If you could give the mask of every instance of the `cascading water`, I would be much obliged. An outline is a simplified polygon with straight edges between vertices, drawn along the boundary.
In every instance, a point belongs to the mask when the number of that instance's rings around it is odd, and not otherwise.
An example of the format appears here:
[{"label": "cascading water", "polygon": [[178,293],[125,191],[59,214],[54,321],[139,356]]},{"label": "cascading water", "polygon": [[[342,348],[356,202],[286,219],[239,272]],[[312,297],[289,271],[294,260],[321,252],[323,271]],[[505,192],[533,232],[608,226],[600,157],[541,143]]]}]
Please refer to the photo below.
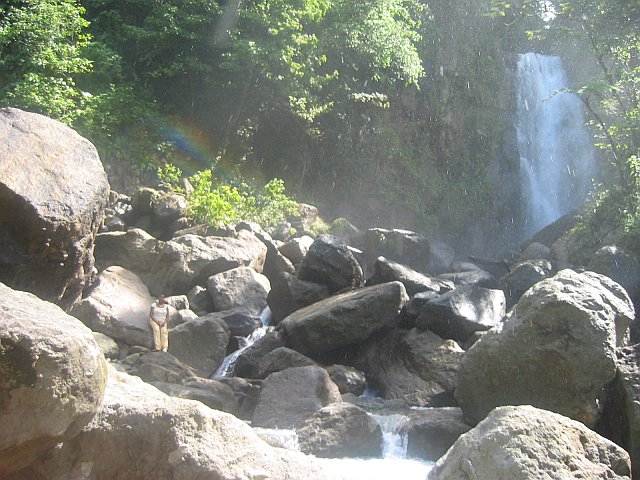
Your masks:
[{"label": "cascading water", "polygon": [[586,199],[596,173],[596,159],[592,140],[585,127],[585,117],[582,103],[575,94],[557,91],[568,88],[566,77],[560,57],[532,53],[519,55],[517,71],[517,136],[522,184],[523,220],[523,236],[527,237],[577,207]]}]

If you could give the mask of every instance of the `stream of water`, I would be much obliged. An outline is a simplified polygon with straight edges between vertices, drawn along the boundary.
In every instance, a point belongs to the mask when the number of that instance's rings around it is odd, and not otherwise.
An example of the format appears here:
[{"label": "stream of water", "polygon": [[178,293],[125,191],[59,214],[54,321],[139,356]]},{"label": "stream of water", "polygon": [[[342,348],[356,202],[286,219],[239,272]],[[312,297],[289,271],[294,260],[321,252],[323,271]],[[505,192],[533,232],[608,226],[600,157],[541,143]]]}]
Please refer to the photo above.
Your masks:
[{"label": "stream of water", "polygon": [[575,94],[566,92],[568,83],[560,57],[531,53],[519,55],[517,70],[517,135],[522,186],[523,222],[523,238],[527,237],[580,205],[586,198],[593,184],[592,180],[596,174],[596,156],[591,137],[585,127],[585,117],[583,105]]}]

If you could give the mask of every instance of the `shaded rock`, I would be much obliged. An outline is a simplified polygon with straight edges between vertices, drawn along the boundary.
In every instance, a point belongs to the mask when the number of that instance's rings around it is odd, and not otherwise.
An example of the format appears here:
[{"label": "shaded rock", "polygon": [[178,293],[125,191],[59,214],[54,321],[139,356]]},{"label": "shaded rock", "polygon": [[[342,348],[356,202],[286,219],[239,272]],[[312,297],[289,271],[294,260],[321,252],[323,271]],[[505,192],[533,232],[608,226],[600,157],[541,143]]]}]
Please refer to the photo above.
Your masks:
[{"label": "shaded rock", "polygon": [[456,254],[454,249],[446,243],[435,239],[429,239],[429,260],[427,266],[426,271],[433,275],[437,275],[452,271],[454,261]]},{"label": "shaded rock", "polygon": [[506,275],[501,279],[501,287],[505,293],[507,310],[510,309],[530,287],[552,275],[552,266],[550,262],[546,260],[529,260],[518,264]]},{"label": "shaded rock", "polygon": [[153,300],[147,289],[138,276],[123,268],[115,266],[106,269],[99,275],[95,285],[90,294],[71,310],[71,314],[79,319],[86,325],[94,331],[102,333],[114,339],[130,345],[152,346],[152,332],[149,320],[149,310]]},{"label": "shaded rock", "polygon": [[187,297],[189,301],[189,305],[195,313],[199,315],[203,315],[214,311],[213,301],[206,288],[201,286],[197,285],[188,292]]},{"label": "shaded rock", "polygon": [[241,266],[249,266],[258,272],[262,272],[267,248],[250,232],[244,231],[238,232],[238,238],[208,237],[186,234],[165,242],[156,239],[141,229],[132,229],[126,232],[111,232],[98,235],[96,239],[96,262],[99,268],[105,268],[112,265],[122,266],[136,273],[148,287],[153,295],[163,294],[167,296],[186,293],[196,285],[205,285],[207,277]]},{"label": "shaded rock", "polygon": [[604,408],[602,423],[602,434],[625,449],[630,455],[634,478],[640,478],[640,343],[632,346],[619,349],[617,353],[617,360],[618,370],[615,378],[610,386]]},{"label": "shaded rock", "polygon": [[41,300],[29,293],[15,291],[0,283],[0,390],[0,423],[2,427],[0,438],[0,478],[26,466],[59,442],[66,441],[76,436],[97,412],[105,391],[107,376],[105,359],[94,339],[91,331],[74,318],[64,313],[59,307]]},{"label": "shaded rock", "polygon": [[407,457],[412,458],[418,458],[431,461],[436,461],[443,456],[461,435],[469,431],[471,427],[464,422],[462,410],[458,408],[434,408],[436,409],[414,410],[410,412],[406,421],[402,423],[398,433],[407,436]]},{"label": "shaded rock", "polygon": [[474,332],[487,330],[500,323],[505,315],[505,294],[500,290],[493,290],[475,286],[466,286],[447,293],[427,302],[422,308],[419,316],[415,322],[417,327],[423,330],[430,330],[442,337],[452,339],[463,344]]},{"label": "shaded rock", "polygon": [[16,289],[29,291],[44,299],[57,303],[66,309],[79,299],[84,288],[90,283],[94,264],[94,239],[102,223],[110,186],[96,150],[91,143],[63,124],[43,116],[11,108],[2,108],[0,112],[0,209],[3,213],[0,217],[0,281]]},{"label": "shaded rock", "polygon": [[425,272],[430,261],[431,249],[429,241],[424,237],[412,231],[396,229],[390,230],[379,228],[374,228],[367,231],[365,235],[365,246],[364,253],[368,263],[373,261],[381,255],[391,260],[407,266],[419,272]]},{"label": "shaded rock", "polygon": [[218,410],[233,414],[237,412],[239,404],[232,389],[228,386],[215,380],[201,379],[194,379],[182,385],[172,383],[152,382],[155,387],[170,396],[180,398],[199,401],[209,407]]},{"label": "shaded rock", "polygon": [[253,311],[243,308],[239,308],[220,312],[214,312],[205,316],[209,318],[220,318],[227,324],[231,336],[243,337],[247,337],[253,333],[257,328],[261,326],[261,320],[259,315]]},{"label": "shaded rock", "polygon": [[172,355],[164,352],[148,352],[133,353],[128,356],[121,362],[128,374],[138,376],[147,383],[157,382],[181,384],[187,380],[196,377],[196,372],[192,367],[183,363]]},{"label": "shaded rock", "polygon": [[385,399],[402,399],[406,404],[416,406],[441,406],[454,404],[453,397],[458,369],[465,353],[453,340],[443,340],[432,332],[413,329],[408,331],[404,330],[397,330],[375,339],[362,348],[356,361],[357,367],[364,371],[368,379]]},{"label": "shaded rock", "polygon": [[459,438],[445,456],[441,458],[427,476],[427,480],[465,480],[469,479],[526,480],[537,478],[577,478],[594,480],[605,478],[622,480],[631,478],[628,454],[621,448],[587,428],[582,424],[557,414],[528,406],[497,408],[475,428]]},{"label": "shaded rock", "polygon": [[283,244],[278,247],[279,252],[290,260],[293,265],[298,265],[303,259],[308,252],[315,239],[307,235],[303,236],[294,238]]},{"label": "shaded rock", "polygon": [[408,299],[403,285],[397,281],[362,289],[328,298],[293,313],[280,322],[280,327],[285,333],[294,349],[311,356],[332,351],[347,346],[360,344],[378,332],[390,329],[398,325],[401,310]]},{"label": "shaded rock", "polygon": [[319,301],[329,296],[330,292],[327,286],[301,280],[295,276],[287,273],[283,273],[273,278],[270,290],[267,297],[267,302],[271,310],[274,323],[272,324],[277,325],[279,321],[295,311]]},{"label": "shaded rock", "polygon": [[299,447],[302,452],[325,458],[341,458],[345,457],[362,458],[380,457],[382,453],[382,435],[380,427],[373,418],[368,415],[366,411],[354,405],[346,403],[339,403],[324,407],[306,419],[302,425],[297,428]]},{"label": "shaded rock", "polygon": [[208,315],[180,325],[170,330],[169,335],[169,352],[181,361],[194,368],[199,376],[209,378],[222,363],[226,355],[227,346],[230,338],[229,328],[223,320],[217,317]]},{"label": "shaded rock", "polygon": [[111,371],[106,395],[99,414],[76,439],[51,452],[48,458],[32,466],[22,478],[39,474],[51,478],[85,478],[88,470],[92,478],[115,480],[149,480],[241,479],[330,480],[332,476],[324,473],[316,460],[299,453],[270,447],[257,436],[248,425],[231,415],[210,409],[199,402],[169,397],[153,387],[125,374]]},{"label": "shaded rock", "polygon": [[238,230],[246,230],[252,233],[264,244],[267,249],[263,271],[262,273],[270,280],[282,272],[295,273],[295,268],[291,261],[280,252],[270,235],[263,230],[258,224],[247,222],[242,222],[235,228]]},{"label": "shaded rock", "polygon": [[351,393],[357,396],[361,396],[366,388],[366,378],[362,372],[352,367],[336,364],[325,367],[331,379],[338,387],[341,394]]},{"label": "shaded rock", "polygon": [[247,231],[240,231],[236,238],[210,237],[200,237],[192,235],[184,235],[165,243],[152,272],[152,278],[147,280],[150,291],[168,294],[176,294],[188,292],[195,285],[203,285],[210,276],[241,266],[250,267],[258,273],[262,271],[266,254],[266,246],[251,233]]},{"label": "shaded rock", "polygon": [[259,367],[257,378],[265,378],[271,374],[277,372],[284,370],[288,368],[315,365],[314,361],[302,354],[286,347],[279,347],[264,355],[258,362],[258,369]]},{"label": "shaded rock", "polygon": [[341,402],[340,394],[336,385],[331,381],[327,372],[317,365],[291,368],[271,374],[264,381],[253,416],[252,426],[272,428],[296,428],[308,417],[322,408],[332,403]]},{"label": "shaded rock", "polygon": [[297,275],[302,280],[326,285],[332,293],[348,289],[356,288],[364,284],[364,276],[362,268],[356,259],[352,250],[347,245],[328,235],[320,235],[313,243],[298,269]]},{"label": "shaded rock", "polygon": [[538,260],[540,259],[551,260],[551,249],[547,246],[541,243],[537,242],[533,242],[528,244],[519,257],[517,262],[523,262],[529,260]]},{"label": "shaded rock", "polygon": [[405,306],[403,312],[401,326],[408,328],[413,328],[415,325],[415,320],[419,317],[422,312],[422,309],[432,300],[438,298],[439,294],[433,292],[427,291],[425,292],[421,292],[413,296]]},{"label": "shaded rock", "polygon": [[111,338],[101,333],[97,332],[92,332],[94,339],[100,350],[106,358],[111,359],[118,359],[120,351],[118,346],[116,342]]},{"label": "shaded rock", "polygon": [[269,331],[261,338],[240,353],[236,360],[234,371],[236,376],[247,378],[258,378],[260,370],[260,360],[267,354],[277,348],[285,346],[285,341],[280,331]]},{"label": "shaded rock", "polygon": [[447,281],[432,277],[419,273],[414,270],[399,263],[394,262],[383,257],[378,257],[374,263],[374,273],[367,281],[367,286],[375,285],[395,281],[401,282],[405,287],[407,294],[411,297],[418,293],[430,291],[437,293],[444,293],[454,289],[454,285]]},{"label": "shaded rock", "polygon": [[291,219],[291,226],[301,232],[308,232],[319,218],[319,213],[317,207],[303,203],[298,204],[298,211]]},{"label": "shaded rock", "polygon": [[499,282],[492,274],[484,270],[478,269],[469,270],[451,273],[445,273],[438,276],[438,278],[444,281],[451,282],[457,287],[464,286],[471,286],[471,285],[485,288],[494,289],[499,287]]},{"label": "shaded rock", "polygon": [[258,313],[267,306],[267,297],[268,293],[271,288],[270,283],[267,277],[258,273],[250,267],[238,267],[212,276],[207,279],[207,289],[213,301],[214,307],[217,311],[229,310],[242,307]]},{"label": "shaded rock", "polygon": [[616,370],[615,357],[616,341],[622,341],[633,314],[633,307],[622,288],[604,276],[589,272],[579,274],[570,270],[563,270],[553,277],[540,282],[525,293],[505,322],[490,330],[467,351],[458,372],[458,383],[455,395],[469,422],[473,424],[481,420],[496,406],[528,404],[560,413],[594,427],[599,417],[597,402],[605,386],[613,379]]}]

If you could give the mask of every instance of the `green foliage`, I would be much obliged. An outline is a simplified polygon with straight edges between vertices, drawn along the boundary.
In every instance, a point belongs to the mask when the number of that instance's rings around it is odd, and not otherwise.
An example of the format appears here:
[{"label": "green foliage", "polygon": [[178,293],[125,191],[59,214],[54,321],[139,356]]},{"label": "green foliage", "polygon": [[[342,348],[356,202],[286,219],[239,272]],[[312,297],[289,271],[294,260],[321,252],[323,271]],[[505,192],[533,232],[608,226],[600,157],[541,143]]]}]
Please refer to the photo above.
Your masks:
[{"label": "green foliage", "polygon": [[87,23],[82,16],[85,10],[73,0],[27,0],[10,4],[0,23],[0,103],[41,113],[68,122],[77,117],[89,99],[88,95],[77,88],[75,79],[77,75],[91,70],[91,63],[81,52],[91,39],[86,33]]},{"label": "green foliage", "polygon": [[219,226],[235,223],[245,220],[255,222],[264,227],[274,226],[296,213],[298,203],[286,194],[284,181],[280,179],[272,179],[261,188],[236,179],[228,183],[223,182],[215,178],[212,169],[208,169],[198,172],[187,179],[192,188],[185,191],[181,185],[183,172],[175,165],[169,164],[164,167],[158,168],[157,173],[159,179],[167,186],[173,190],[186,194],[189,215],[196,222]]}]

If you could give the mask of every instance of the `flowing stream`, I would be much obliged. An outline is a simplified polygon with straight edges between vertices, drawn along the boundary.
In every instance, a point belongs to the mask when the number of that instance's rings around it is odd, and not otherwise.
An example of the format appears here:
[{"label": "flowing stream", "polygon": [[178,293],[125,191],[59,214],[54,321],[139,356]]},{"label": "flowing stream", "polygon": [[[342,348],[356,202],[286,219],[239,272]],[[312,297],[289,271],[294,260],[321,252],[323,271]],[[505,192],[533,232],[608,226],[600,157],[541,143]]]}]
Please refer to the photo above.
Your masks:
[{"label": "flowing stream", "polygon": [[596,157],[591,138],[585,127],[585,116],[583,106],[579,98],[573,93],[561,92],[569,86],[560,57],[532,53],[519,55],[517,70],[517,136],[522,186],[523,222],[523,237],[527,237],[577,207],[586,199],[596,174]]}]

